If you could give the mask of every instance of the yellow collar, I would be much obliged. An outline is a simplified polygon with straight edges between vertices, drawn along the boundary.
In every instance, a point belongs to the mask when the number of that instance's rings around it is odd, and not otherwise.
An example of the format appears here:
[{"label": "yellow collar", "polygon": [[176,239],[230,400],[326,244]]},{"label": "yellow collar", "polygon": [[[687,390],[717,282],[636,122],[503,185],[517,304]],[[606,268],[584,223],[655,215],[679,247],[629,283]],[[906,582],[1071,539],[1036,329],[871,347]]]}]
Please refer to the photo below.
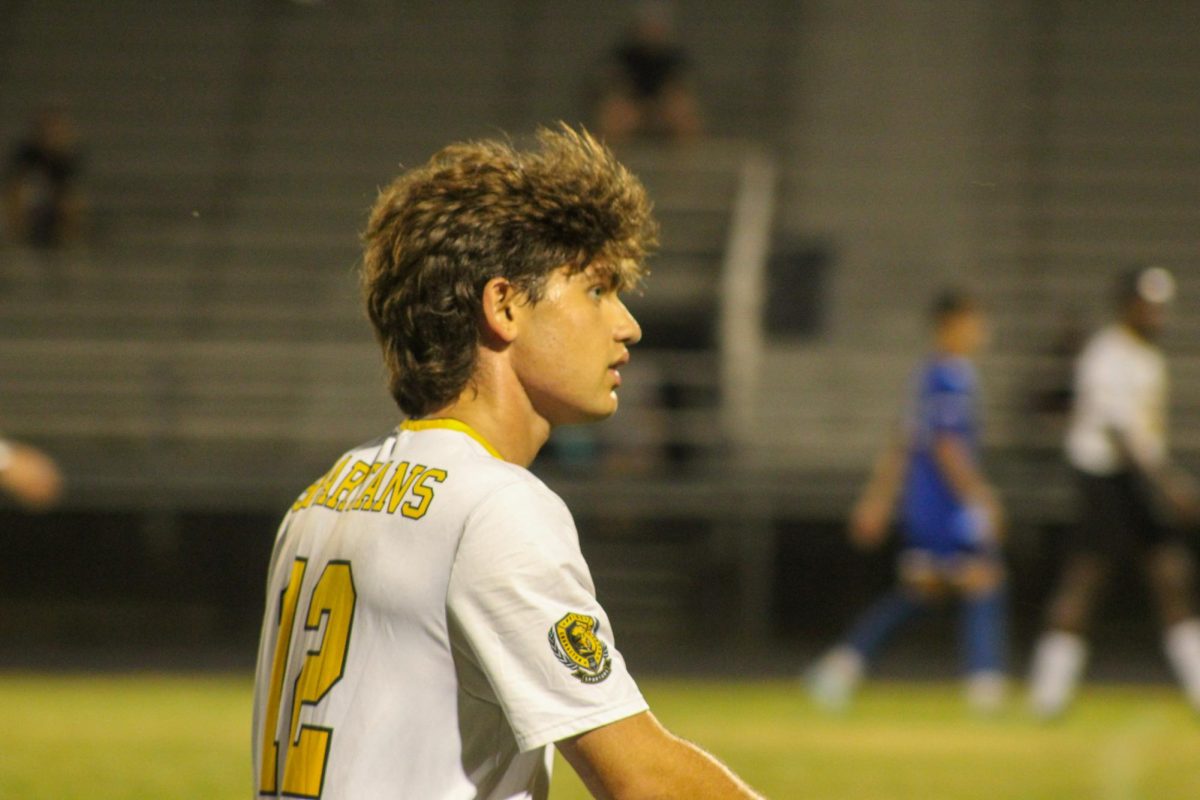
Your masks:
[{"label": "yellow collar", "polygon": [[417,431],[435,429],[444,429],[457,431],[466,434],[486,449],[489,454],[498,459],[503,460],[502,456],[487,440],[471,427],[465,423],[456,419],[448,418],[436,418],[432,419],[411,419],[403,421],[400,426],[401,430]]}]

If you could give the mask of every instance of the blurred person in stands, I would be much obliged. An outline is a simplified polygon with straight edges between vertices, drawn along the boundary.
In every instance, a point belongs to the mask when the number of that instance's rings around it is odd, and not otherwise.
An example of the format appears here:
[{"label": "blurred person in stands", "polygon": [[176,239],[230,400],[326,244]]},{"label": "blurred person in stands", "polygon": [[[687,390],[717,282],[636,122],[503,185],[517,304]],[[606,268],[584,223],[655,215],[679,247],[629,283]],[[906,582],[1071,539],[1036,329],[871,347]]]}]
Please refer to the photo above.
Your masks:
[{"label": "blurred person in stands", "polygon": [[915,374],[905,420],[878,457],[870,479],[851,513],[849,534],[854,545],[874,549],[886,539],[896,506],[900,507],[902,538],[897,587],[867,610],[836,646],[823,656],[809,673],[809,689],[816,703],[833,710],[845,708],[870,665],[898,629],[950,593],[961,597],[967,700],[973,711],[992,714],[1002,706],[1005,688],[1005,570],[1000,549],[1003,524],[1002,509],[979,464],[980,425],[977,378],[972,356],[985,344],[987,332],[985,315],[975,298],[956,290],[938,295],[932,307],[933,352]]},{"label": "blurred person in stands", "polygon": [[269,574],[254,701],[254,773],[258,797],[546,798],[555,747],[596,797],[753,798],[758,796],[712,756],[667,732],[650,712],[618,649],[579,546],[575,525],[564,502],[527,469],[556,426],[604,420],[617,410],[622,368],[642,333],[619,295],[639,284],[657,231],[643,186],[591,135],[564,127],[539,134],[539,148],[525,152],[497,140],[452,145],[382,190],[367,224],[362,272],[366,306],[387,365],[391,392],[406,420],[374,441],[352,449],[297,499],[281,525]]},{"label": "blurred person in stands", "polygon": [[57,502],[62,493],[62,477],[55,463],[48,455],[29,445],[0,438],[0,490],[17,500],[22,506],[35,511],[47,510]]},{"label": "blurred person in stands", "polygon": [[1158,345],[1168,305],[1175,293],[1174,277],[1165,269],[1152,267],[1128,271],[1119,278],[1116,296],[1117,319],[1092,335],[1076,363],[1072,416],[1066,439],[1066,458],[1076,474],[1081,515],[1069,538],[1067,559],[1047,611],[1046,626],[1035,647],[1031,673],[1030,700],[1033,711],[1044,719],[1058,716],[1068,708],[1087,661],[1087,637],[1093,609],[1106,582],[1116,574],[1124,577],[1133,564],[1140,566],[1148,579],[1165,633],[1164,648],[1191,704],[1200,711],[1200,622],[1195,601],[1195,560],[1184,538],[1200,521],[1200,494],[1193,478],[1170,461],[1167,434],[1168,383],[1166,361]]},{"label": "blurred person in stands", "polygon": [[47,106],[36,115],[29,133],[17,143],[9,158],[4,178],[4,200],[9,235],[13,241],[42,251],[53,250],[79,237],[83,207],[76,185],[81,161],[74,122],[63,107]]},{"label": "blurred person in stands", "polygon": [[633,138],[655,138],[679,141],[695,137],[701,128],[698,106],[690,82],[688,57],[675,38],[670,5],[663,2],[646,2],[639,7],[629,34],[613,48],[603,74],[597,109],[599,132],[608,143],[617,144]]}]

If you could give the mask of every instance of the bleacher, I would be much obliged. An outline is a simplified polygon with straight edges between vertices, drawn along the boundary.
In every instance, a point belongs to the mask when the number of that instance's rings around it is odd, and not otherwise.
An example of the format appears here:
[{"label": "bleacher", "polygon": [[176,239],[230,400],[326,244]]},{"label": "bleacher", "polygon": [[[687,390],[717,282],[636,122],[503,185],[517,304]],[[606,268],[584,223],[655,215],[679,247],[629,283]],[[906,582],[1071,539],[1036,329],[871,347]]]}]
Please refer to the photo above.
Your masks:
[{"label": "bleacher", "polygon": [[[783,213],[840,230],[839,273],[828,298],[833,322],[819,341],[771,346],[763,375],[762,432],[755,444],[782,470],[860,473],[898,412],[896,398],[922,345],[922,304],[940,284],[966,284],[985,297],[993,318],[994,342],[982,361],[990,463],[1020,520],[1031,524],[1070,518],[1070,494],[1058,451],[1062,426],[1031,410],[1031,397],[1070,370],[1059,344],[1076,327],[1086,333],[1106,319],[1114,275],[1132,263],[1158,263],[1174,269],[1181,289],[1164,344],[1172,360],[1173,440],[1184,461],[1197,461],[1200,426],[1200,286],[1196,279],[1200,185],[1195,135],[1200,119],[1193,97],[1200,68],[1200,17],[1194,3],[1157,4],[1153,14],[1122,3],[1001,4],[985,9],[954,4],[913,10],[888,2],[844,18],[828,4],[817,4],[814,18],[837,13],[837,22],[812,34],[813,55],[805,63],[830,96],[812,101],[824,113],[797,138],[821,157],[791,166]],[[956,14],[956,34],[937,54],[921,49]],[[839,33],[859,48],[834,63],[821,58],[844,43]],[[907,134],[933,143],[923,148],[904,139]],[[875,60],[860,57],[874,44]],[[943,240],[926,238],[941,229]]]},{"label": "bleacher", "polygon": [[[505,121],[520,136],[535,122],[518,114],[523,97],[556,97],[561,107],[546,117],[581,117],[583,80],[604,47],[572,51],[579,72],[550,74],[533,62],[524,67],[553,90],[513,87],[518,52],[509,34],[520,25],[525,4],[408,4],[307,8],[281,3],[261,6],[119,3],[81,15],[73,4],[51,2],[16,9],[8,39],[4,135],[16,137],[23,113],[47,97],[68,99],[86,140],[88,189],[96,227],[87,247],[64,255],[61,280],[51,287],[25,273],[0,300],[5,429],[68,451],[114,437],[136,442],[93,470],[68,461],[77,502],[122,485],[134,504],[151,487],[185,505],[202,502],[205,473],[278,505],[277,487],[301,485],[342,446],[373,434],[393,421],[368,328],[358,307],[354,274],[357,232],[378,185],[449,138],[493,134]],[[650,379],[677,387],[689,398],[669,425],[645,425],[645,448],[661,448],[673,439],[717,442],[715,321],[720,268],[737,174],[737,147],[717,143],[683,154],[649,150],[628,154],[652,190],[663,226],[664,246],[646,296],[631,301],[665,336],[680,340],[638,356]],[[209,468],[214,454],[257,442],[287,443],[298,458],[264,478],[250,461],[247,474],[222,475]],[[186,460],[165,476],[141,457],[164,445]],[[548,41],[572,21],[535,13]],[[626,17],[616,10],[603,15],[614,36]],[[497,27],[471,23],[489,15],[508,22]],[[444,69],[445,54],[454,53],[455,70]]]},{"label": "bleacher", "polygon": [[[904,3],[883,3],[875,16],[836,4],[763,0],[678,14],[681,36],[693,52],[710,140],[688,149],[632,148],[621,154],[645,180],[656,203],[665,242],[644,295],[629,302],[653,335],[636,349],[621,422],[635,437],[601,426],[591,474],[548,463],[545,473],[581,516],[692,517],[706,522],[645,554],[646,576],[629,572],[630,538],[615,532],[599,570],[644,586],[640,597],[675,608],[661,625],[687,614],[679,582],[697,581],[707,567],[686,557],[695,538],[708,538],[714,558],[739,548],[729,530],[779,519],[838,519],[889,422],[921,340],[919,299],[950,276],[980,287],[996,317],[996,343],[986,359],[989,446],[1002,484],[1031,524],[1069,513],[1054,451],[1057,430],[1028,414],[1028,389],[1057,366],[1050,345],[1076,310],[1087,325],[1116,265],[1149,258],[1176,269],[1182,298],[1168,345],[1175,357],[1176,440],[1189,458],[1200,452],[1200,285],[1193,276],[1197,241],[1197,11],[1182,1],[1145,15],[1123,4],[972,7],[952,4],[914,16]],[[12,142],[30,110],[47,97],[67,99],[85,139],[93,229],[85,245],[65,254],[46,282],[24,252],[1,251],[0,425],[61,455],[72,484],[71,504],[81,508],[278,509],[344,447],[374,435],[396,419],[355,287],[356,233],[378,185],[452,138],[528,133],[537,122],[586,119],[588,78],[627,17],[623,5],[536,2],[270,2],[117,0],[99,5],[43,0],[0,6],[0,139]],[[729,313],[729,287],[763,266],[728,261],[745,160],[764,155],[781,169],[775,230],[829,240],[833,256],[826,328],[807,341],[760,339],[739,372],[727,368],[745,352],[718,340]],[[920,143],[927,121],[919,107],[957,100],[935,132],[965,136],[953,153]],[[957,14],[977,38],[956,39],[942,62],[926,63],[939,20]],[[769,556],[756,532],[740,556],[750,581]],[[969,92],[939,80],[962,64],[974,66]],[[662,410],[663,386],[675,393],[675,411]],[[956,204],[945,222],[929,225],[947,201]],[[731,387],[727,377],[747,369],[750,383]],[[727,405],[750,399],[734,425]]]},{"label": "bleacher", "polygon": [[[341,360],[364,365],[374,352],[354,299],[355,233],[379,183],[449,138],[528,128],[539,119],[584,117],[587,78],[626,18],[624,9],[551,8],[541,3],[262,5],[187,3],[164,9],[131,0],[88,10],[52,1],[13,7],[4,46],[4,135],[12,140],[26,111],[48,96],[68,98],[85,135],[95,231],[88,251],[74,254],[64,292],[5,295],[0,327],[8,341],[56,341],[66,354],[109,340],[107,374],[162,372],[145,361],[140,348],[253,343],[282,364],[305,361],[287,347],[345,347]],[[1052,368],[1050,348],[1069,311],[1089,325],[1115,264],[1150,258],[1178,269],[1182,300],[1168,345],[1177,351],[1177,401],[1183,447],[1200,447],[1190,391],[1200,387],[1200,367],[1190,352],[1200,338],[1189,266],[1195,243],[1194,174],[1179,168],[1193,157],[1196,108],[1189,100],[1197,60],[1184,3],[1161,15],[1133,15],[1116,6],[1094,14],[1064,5],[1061,15],[997,10],[992,21],[1006,57],[988,86],[986,123],[975,130],[980,181],[996,187],[975,202],[977,233],[964,274],[991,300],[998,336],[988,367],[992,447],[1053,447],[1053,431],[1023,420],[1025,383]],[[920,340],[920,323],[909,304],[880,302],[872,297],[919,296],[937,278],[927,270],[879,271],[851,240],[835,251],[841,271],[855,277],[827,298],[835,313],[825,336],[813,344],[764,343],[759,404],[749,441],[720,444],[751,452],[765,468],[809,472],[860,471],[895,409],[880,385],[901,385]],[[716,309],[739,149],[716,145],[687,154],[627,153],[655,196],[664,230],[664,254],[636,311],[668,332],[704,329],[697,319]],[[770,95],[767,78],[801,69],[785,52],[799,16],[784,3],[761,3],[732,17],[680,15],[681,33],[694,51],[710,130],[753,134],[769,144],[786,137],[791,98]],[[367,369],[336,390],[312,384],[313,370],[283,370],[273,380],[280,419],[305,418],[301,397],[312,394],[378,397],[379,373]],[[199,428],[251,437],[288,426],[265,423],[237,398],[266,397],[233,368],[210,373],[210,392],[227,385],[229,419]],[[53,433],[34,418],[44,390],[64,377],[15,364],[6,375],[34,374],[28,396],[10,384],[4,401],[6,426],[15,432]],[[669,352],[643,357],[667,381],[720,372],[716,347],[673,342]],[[780,150],[786,167],[783,222],[798,183],[835,172],[837,153],[806,163]],[[720,430],[719,413],[702,404],[679,416],[671,434],[696,443]],[[187,405],[188,381],[155,377],[161,388],[126,409]],[[594,45],[581,49],[571,31],[592,29]],[[390,413],[382,401],[366,422],[377,427]],[[702,383],[691,394],[716,400],[717,386]],[[299,429],[292,434],[302,440],[336,439]],[[866,280],[874,292],[852,294]]]}]

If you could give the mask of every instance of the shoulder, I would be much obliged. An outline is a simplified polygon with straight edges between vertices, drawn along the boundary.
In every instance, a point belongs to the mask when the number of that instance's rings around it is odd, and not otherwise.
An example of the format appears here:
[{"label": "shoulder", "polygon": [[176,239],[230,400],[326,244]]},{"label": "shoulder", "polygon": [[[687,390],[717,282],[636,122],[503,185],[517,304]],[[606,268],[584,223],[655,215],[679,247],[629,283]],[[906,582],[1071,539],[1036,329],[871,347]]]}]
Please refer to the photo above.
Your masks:
[{"label": "shoulder", "polygon": [[1082,352],[1085,356],[1105,353],[1121,349],[1125,343],[1125,337],[1116,325],[1107,325],[1094,332],[1085,344]]},{"label": "shoulder", "polygon": [[1079,362],[1084,371],[1091,370],[1123,369],[1135,364],[1144,363],[1157,365],[1164,364],[1165,360],[1158,348],[1138,340],[1130,333],[1115,325],[1110,325],[1096,332],[1085,346],[1080,355]]},{"label": "shoulder", "polygon": [[[370,503],[371,510],[379,511],[386,507],[390,515],[405,507],[404,517],[423,517],[431,505],[436,512],[432,515],[447,521],[455,516],[465,518],[473,508],[509,484],[531,484],[542,493],[554,496],[528,470],[501,460],[466,435],[451,430],[409,431],[400,429],[345,451],[328,470],[305,490],[292,507],[295,512],[317,504],[333,510],[360,510]],[[438,502],[434,505],[435,486]]]},{"label": "shoulder", "polygon": [[571,513],[560,497],[529,472],[517,468],[520,472],[506,471],[505,478],[500,480],[501,470],[495,473],[497,480],[482,487],[463,505],[468,509],[463,519],[456,558],[459,569],[468,562],[489,570],[525,569],[534,562],[556,568],[581,559],[577,530]]},{"label": "shoulder", "polygon": [[544,512],[549,509],[566,511],[566,504],[542,481],[526,468],[483,453],[473,452],[462,454],[451,463],[457,468],[464,489],[473,499],[467,505],[491,508],[502,507],[515,514]]},{"label": "shoulder", "polygon": [[480,483],[478,497],[466,519],[467,528],[485,527],[490,531],[502,530],[519,535],[551,529],[574,531],[573,517],[563,500],[540,480],[526,470],[515,466],[512,470],[495,470],[490,480]]},{"label": "shoulder", "polygon": [[[477,528],[483,528],[489,537],[499,535],[510,538],[520,530],[541,531],[549,521],[557,528],[572,526],[571,518],[563,501],[528,469],[505,461],[491,454],[466,437],[447,432],[430,431],[430,435],[421,435],[422,446],[406,446],[403,439],[392,457],[392,461],[403,459],[428,471],[436,470],[439,479],[443,513],[461,520],[464,537]],[[434,447],[425,447],[435,438],[439,440]]]},{"label": "shoulder", "polygon": [[364,449],[369,453],[373,447],[380,447],[384,456],[393,460],[401,460],[441,469],[447,473],[447,480],[458,486],[468,504],[470,496],[483,497],[507,484],[527,482],[542,483],[526,469],[503,460],[473,433],[450,427],[402,428],[391,435],[392,443],[385,442],[381,445],[373,444]]},{"label": "shoulder", "polygon": [[452,583],[476,594],[492,591],[509,592],[515,584],[537,583],[543,587],[554,585],[566,575],[586,575],[586,568],[573,518],[562,499],[531,475],[506,482],[475,498],[461,525],[452,568]]},{"label": "shoulder", "polygon": [[941,393],[966,393],[973,390],[976,382],[976,372],[970,361],[962,358],[935,358],[930,361],[925,370],[925,385],[929,391]]}]

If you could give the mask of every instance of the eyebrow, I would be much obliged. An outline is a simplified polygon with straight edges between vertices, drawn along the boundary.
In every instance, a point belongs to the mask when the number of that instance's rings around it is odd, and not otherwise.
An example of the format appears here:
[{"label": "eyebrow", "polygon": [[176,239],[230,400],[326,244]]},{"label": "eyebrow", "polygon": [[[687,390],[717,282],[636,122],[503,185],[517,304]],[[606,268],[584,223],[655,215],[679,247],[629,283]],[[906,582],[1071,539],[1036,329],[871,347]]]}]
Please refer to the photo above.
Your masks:
[{"label": "eyebrow", "polygon": [[592,263],[583,272],[590,279],[602,282],[607,290],[620,292],[634,290],[638,288],[645,273],[635,265],[626,265],[616,266],[606,263]]}]

